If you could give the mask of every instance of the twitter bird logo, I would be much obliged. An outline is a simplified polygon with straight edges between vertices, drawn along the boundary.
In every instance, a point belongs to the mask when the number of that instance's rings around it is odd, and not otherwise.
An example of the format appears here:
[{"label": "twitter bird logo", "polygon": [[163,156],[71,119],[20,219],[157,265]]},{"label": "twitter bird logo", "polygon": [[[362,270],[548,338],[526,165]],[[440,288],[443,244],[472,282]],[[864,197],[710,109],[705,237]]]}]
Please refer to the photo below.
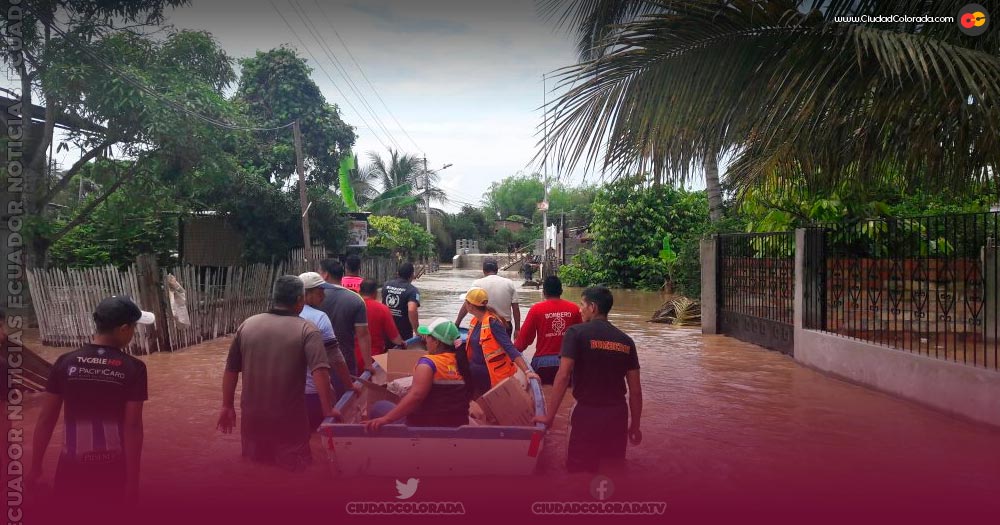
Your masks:
[{"label": "twitter bird logo", "polygon": [[397,499],[404,500],[411,498],[416,493],[419,484],[419,480],[415,478],[409,478],[405,484],[396,479],[396,489],[398,493]]}]

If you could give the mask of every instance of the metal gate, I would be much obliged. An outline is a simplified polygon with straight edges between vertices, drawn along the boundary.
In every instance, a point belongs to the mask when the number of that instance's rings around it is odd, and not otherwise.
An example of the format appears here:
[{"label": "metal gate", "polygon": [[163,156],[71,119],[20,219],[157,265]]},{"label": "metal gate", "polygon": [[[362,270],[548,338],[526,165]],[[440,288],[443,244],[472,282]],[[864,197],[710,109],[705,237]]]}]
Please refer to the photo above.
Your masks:
[{"label": "metal gate", "polygon": [[792,354],[794,340],[793,319],[795,275],[794,267],[795,251],[795,232],[790,232],[770,233],[724,234],[717,236],[718,327],[721,333],[786,354]]}]

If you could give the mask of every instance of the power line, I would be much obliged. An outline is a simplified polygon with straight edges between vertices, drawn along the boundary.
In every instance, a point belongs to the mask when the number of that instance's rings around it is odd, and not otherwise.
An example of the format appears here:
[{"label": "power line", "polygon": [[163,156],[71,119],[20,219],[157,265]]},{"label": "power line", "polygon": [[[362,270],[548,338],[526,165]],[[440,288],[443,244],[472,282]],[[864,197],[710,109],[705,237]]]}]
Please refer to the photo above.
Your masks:
[{"label": "power line", "polygon": [[378,142],[386,149],[390,149],[386,144],[379,136],[364,117],[351,102],[322,64],[311,51],[299,34],[284,16],[273,0],[268,0],[281,19],[303,47],[304,51],[311,57],[323,73],[326,76],[345,102],[371,132]]},{"label": "power line", "polygon": [[303,8],[294,0],[289,0],[289,4],[299,17],[303,24],[320,46],[321,50],[327,57],[338,71],[347,84],[349,88],[374,120],[391,143],[395,146],[397,150],[403,150],[399,143],[385,125],[356,85],[319,30],[312,23]]},{"label": "power line", "polygon": [[[60,28],[56,24],[52,24],[51,29],[66,40],[73,43],[93,60],[106,69],[115,74],[130,85],[172,108],[197,119],[218,127],[235,131],[250,131],[257,132],[281,130],[292,126],[293,122],[274,127],[253,127],[239,126],[216,119],[189,108],[182,104],[170,99],[149,87],[142,82],[107,62],[91,50],[89,44],[83,43]],[[24,9],[33,15],[37,17],[31,8],[25,5]]]},{"label": "power line", "polygon": [[424,151],[413,139],[399,121],[380,95],[378,91],[366,74],[364,70],[351,51],[346,42],[339,34],[334,25],[327,15],[319,0],[315,0],[317,7],[335,35],[340,42],[368,85],[392,119],[410,142],[419,151]]}]

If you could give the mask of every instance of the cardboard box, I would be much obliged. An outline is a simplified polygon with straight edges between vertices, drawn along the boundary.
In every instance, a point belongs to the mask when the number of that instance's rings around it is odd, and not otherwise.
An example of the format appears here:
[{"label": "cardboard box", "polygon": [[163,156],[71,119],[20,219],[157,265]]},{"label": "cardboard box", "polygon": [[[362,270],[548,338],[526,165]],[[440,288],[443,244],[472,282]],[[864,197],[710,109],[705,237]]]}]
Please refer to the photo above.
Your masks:
[{"label": "cardboard box", "polygon": [[400,397],[388,391],[386,387],[359,378],[358,381],[362,387],[362,391],[359,395],[357,402],[351,403],[346,407],[345,411],[342,415],[345,422],[356,423],[361,422],[368,413],[372,405],[376,402],[382,400],[387,400],[397,404],[400,402]]},{"label": "cardboard box", "polygon": [[377,370],[373,379],[376,384],[384,384],[403,377],[412,376],[414,367],[421,356],[427,355],[425,350],[390,350],[385,353],[379,355],[373,356],[373,360],[381,370]]},{"label": "cardboard box", "polygon": [[483,421],[491,425],[510,426],[530,426],[534,424],[532,420],[535,415],[534,403],[520,382],[516,378],[512,377],[502,381],[478,399],[476,401],[483,413]]}]

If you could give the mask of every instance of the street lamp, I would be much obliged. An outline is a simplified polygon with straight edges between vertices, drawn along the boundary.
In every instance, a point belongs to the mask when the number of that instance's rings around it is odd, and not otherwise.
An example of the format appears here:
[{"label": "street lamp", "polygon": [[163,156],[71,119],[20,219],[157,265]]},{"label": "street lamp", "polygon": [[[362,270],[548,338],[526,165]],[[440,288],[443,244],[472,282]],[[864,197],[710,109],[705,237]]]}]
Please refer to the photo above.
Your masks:
[{"label": "street lamp", "polygon": [[437,170],[427,170],[427,160],[425,155],[423,161],[425,178],[424,179],[424,195],[425,209],[426,229],[428,233],[431,233],[430,209],[429,180],[429,175],[432,173],[436,173],[452,166],[453,164],[449,163],[444,165]]}]

